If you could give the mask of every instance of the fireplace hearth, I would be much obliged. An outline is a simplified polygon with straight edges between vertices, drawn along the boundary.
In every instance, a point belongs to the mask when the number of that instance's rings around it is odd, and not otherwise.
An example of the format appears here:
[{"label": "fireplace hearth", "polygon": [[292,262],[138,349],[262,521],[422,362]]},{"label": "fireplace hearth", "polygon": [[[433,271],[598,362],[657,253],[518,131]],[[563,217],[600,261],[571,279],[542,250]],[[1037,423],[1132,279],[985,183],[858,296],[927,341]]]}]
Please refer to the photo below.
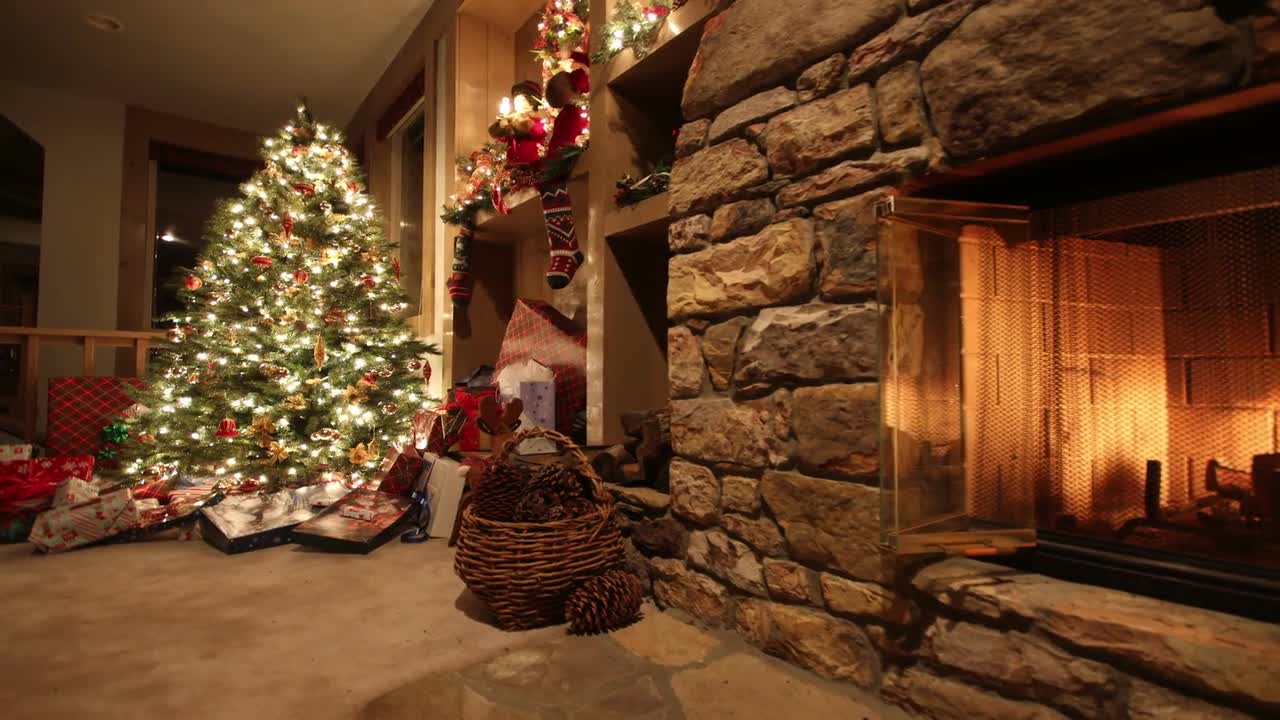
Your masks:
[{"label": "fireplace hearth", "polygon": [[1021,550],[1015,564],[1251,615],[1274,614],[1280,568],[1280,165],[1044,208],[893,197],[881,207],[882,415],[885,518],[890,519],[889,536],[905,552],[949,551],[981,556]]}]

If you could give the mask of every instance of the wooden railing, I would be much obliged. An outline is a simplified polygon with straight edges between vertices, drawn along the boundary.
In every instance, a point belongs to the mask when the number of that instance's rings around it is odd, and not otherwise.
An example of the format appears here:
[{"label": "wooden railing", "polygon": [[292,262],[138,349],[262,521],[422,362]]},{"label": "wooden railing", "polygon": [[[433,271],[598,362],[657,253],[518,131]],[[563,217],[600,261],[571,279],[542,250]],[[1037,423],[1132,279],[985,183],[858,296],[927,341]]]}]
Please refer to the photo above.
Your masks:
[{"label": "wooden railing", "polygon": [[0,345],[16,345],[20,347],[17,375],[17,402],[0,415],[0,428],[21,436],[28,442],[33,442],[37,436],[41,348],[46,345],[72,345],[82,347],[82,371],[85,376],[97,375],[97,351],[101,348],[132,349],[132,355],[122,365],[121,375],[140,376],[145,373],[150,347],[164,338],[163,332],[13,327],[0,327]]}]

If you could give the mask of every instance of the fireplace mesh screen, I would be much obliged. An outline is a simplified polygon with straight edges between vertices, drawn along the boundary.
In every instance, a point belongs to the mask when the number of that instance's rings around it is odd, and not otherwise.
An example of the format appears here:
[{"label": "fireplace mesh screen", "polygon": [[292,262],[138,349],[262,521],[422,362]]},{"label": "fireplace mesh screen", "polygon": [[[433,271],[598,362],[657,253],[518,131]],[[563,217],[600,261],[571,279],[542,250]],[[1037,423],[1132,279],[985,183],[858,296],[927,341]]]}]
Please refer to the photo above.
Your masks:
[{"label": "fireplace mesh screen", "polygon": [[1012,225],[984,218],[979,205],[919,201],[899,203],[882,226],[880,253],[885,514],[890,535],[1028,526],[1267,567],[1280,567],[1280,193],[1280,167],[1179,185],[1030,215],[1030,233],[1011,232]]},{"label": "fireplace mesh screen", "polygon": [[1280,208],[1259,202],[1259,176],[1275,176],[1270,170],[1111,199],[1052,213],[1044,239],[1011,246],[985,229],[969,228],[960,237],[966,456],[972,514],[995,518],[1031,504],[1038,527],[1079,532],[1119,541],[1258,564],[1280,564],[1276,545],[1277,419],[1280,414],[1280,355],[1277,351],[1277,308],[1280,303]]}]

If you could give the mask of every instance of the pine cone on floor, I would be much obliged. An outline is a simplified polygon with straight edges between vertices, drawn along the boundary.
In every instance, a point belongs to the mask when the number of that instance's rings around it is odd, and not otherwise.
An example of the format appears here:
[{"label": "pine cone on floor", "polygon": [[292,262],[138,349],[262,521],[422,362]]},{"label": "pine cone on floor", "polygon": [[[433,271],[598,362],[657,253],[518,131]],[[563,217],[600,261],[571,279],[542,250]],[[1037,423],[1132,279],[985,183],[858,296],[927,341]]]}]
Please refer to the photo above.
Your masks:
[{"label": "pine cone on floor", "polygon": [[517,506],[525,496],[529,480],[527,473],[524,469],[514,464],[499,462],[491,462],[486,465],[479,482],[473,493],[473,507],[476,514],[483,519],[509,522],[515,520]]},{"label": "pine cone on floor", "polygon": [[569,623],[569,631],[574,634],[595,634],[607,632],[624,627],[638,620],[644,593],[643,585],[637,577],[627,571],[615,569],[585,581],[570,594],[565,606],[565,616]]}]

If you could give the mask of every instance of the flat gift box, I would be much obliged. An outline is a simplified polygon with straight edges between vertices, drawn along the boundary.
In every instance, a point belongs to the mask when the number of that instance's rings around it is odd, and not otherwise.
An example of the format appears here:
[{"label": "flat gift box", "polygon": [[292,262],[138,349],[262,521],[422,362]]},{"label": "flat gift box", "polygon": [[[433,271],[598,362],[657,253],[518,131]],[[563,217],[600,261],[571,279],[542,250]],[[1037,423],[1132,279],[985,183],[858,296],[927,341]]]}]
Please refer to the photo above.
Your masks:
[{"label": "flat gift box", "polygon": [[396,534],[407,517],[412,504],[409,498],[369,489],[355,489],[313,518],[296,526],[291,534],[295,543],[337,552],[366,554],[383,545]]},{"label": "flat gift box", "polygon": [[251,493],[229,496],[215,506],[201,508],[198,522],[202,537],[210,544],[228,554],[234,554],[290,542],[292,528],[318,515],[316,505],[329,505],[348,493],[349,489],[341,482],[330,483],[283,490],[268,494]]}]

